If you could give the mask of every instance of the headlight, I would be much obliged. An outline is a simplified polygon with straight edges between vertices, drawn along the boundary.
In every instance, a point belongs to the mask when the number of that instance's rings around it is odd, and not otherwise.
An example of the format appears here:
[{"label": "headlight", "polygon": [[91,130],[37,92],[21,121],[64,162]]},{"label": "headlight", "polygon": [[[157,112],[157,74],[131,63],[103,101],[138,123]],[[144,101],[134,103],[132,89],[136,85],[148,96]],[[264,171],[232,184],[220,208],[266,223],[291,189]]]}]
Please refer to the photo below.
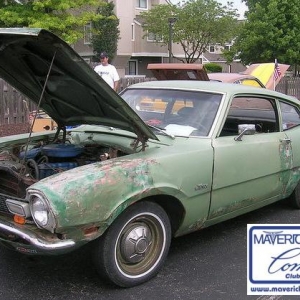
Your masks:
[{"label": "headlight", "polygon": [[40,195],[35,194],[31,196],[30,206],[31,212],[31,214],[34,220],[39,227],[46,227],[49,222],[49,208],[46,202],[45,201]]}]

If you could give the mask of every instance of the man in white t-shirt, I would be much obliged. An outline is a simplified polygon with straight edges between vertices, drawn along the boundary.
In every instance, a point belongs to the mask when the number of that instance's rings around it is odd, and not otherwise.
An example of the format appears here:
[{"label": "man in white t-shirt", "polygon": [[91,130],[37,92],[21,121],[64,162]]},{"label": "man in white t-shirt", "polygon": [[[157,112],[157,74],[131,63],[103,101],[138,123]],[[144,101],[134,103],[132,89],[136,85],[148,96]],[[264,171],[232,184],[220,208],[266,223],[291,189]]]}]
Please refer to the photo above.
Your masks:
[{"label": "man in white t-shirt", "polygon": [[116,69],[114,66],[108,63],[109,58],[107,53],[105,52],[101,52],[100,56],[100,60],[101,64],[97,65],[94,69],[115,91],[117,91],[118,86],[119,82],[120,79]]}]

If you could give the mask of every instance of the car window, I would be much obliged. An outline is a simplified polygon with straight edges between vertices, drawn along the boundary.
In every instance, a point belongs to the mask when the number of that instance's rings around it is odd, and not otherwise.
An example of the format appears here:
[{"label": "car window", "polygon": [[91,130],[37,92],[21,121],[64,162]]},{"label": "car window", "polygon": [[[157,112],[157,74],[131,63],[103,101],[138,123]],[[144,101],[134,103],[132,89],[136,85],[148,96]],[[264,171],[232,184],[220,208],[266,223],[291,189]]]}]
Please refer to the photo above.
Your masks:
[{"label": "car window", "polygon": [[120,95],[143,120],[147,125],[159,127],[167,132],[167,133],[178,136],[208,136],[216,115],[223,95],[221,94],[205,92],[161,89],[162,90],[152,89],[127,89]]},{"label": "car window", "polygon": [[286,103],[284,102],[280,102],[280,106],[282,118],[282,122],[283,130],[286,130],[294,127],[299,125],[300,123],[300,116],[299,109],[291,104]]},{"label": "car window", "polygon": [[255,97],[237,97],[232,100],[231,105],[229,110],[223,127],[220,136],[225,136],[238,135],[238,126],[242,124],[254,124],[256,129],[256,133],[267,133],[276,132],[279,130],[279,126],[278,117],[274,100],[270,99],[261,98]]}]

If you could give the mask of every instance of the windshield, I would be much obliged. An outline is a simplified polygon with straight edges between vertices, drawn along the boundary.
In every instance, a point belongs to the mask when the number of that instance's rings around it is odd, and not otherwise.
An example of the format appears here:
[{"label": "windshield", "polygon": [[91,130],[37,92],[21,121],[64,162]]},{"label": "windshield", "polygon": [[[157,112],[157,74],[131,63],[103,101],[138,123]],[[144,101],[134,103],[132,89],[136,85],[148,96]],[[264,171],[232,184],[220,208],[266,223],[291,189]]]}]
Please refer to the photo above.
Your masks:
[{"label": "windshield", "polygon": [[191,91],[160,89],[161,90],[147,89],[135,89],[131,88],[124,91],[121,96],[141,118],[146,124],[162,129],[168,134],[178,136],[207,136],[209,133],[213,123],[222,98],[222,94],[211,93],[198,91]]}]

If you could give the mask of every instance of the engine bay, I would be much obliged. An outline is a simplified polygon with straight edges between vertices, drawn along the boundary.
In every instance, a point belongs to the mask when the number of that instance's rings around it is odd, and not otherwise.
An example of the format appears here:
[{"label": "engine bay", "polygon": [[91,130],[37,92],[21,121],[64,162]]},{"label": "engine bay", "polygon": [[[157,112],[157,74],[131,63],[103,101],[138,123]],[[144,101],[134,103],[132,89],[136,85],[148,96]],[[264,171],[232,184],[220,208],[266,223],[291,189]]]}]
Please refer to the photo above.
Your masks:
[{"label": "engine bay", "polygon": [[86,143],[77,144],[70,138],[61,138],[51,142],[47,139],[21,144],[17,144],[4,150],[0,151],[0,194],[4,194],[11,197],[22,198],[26,197],[26,188],[40,180],[55,174],[81,166],[125,155],[127,154],[119,149],[98,143],[90,140]]}]

